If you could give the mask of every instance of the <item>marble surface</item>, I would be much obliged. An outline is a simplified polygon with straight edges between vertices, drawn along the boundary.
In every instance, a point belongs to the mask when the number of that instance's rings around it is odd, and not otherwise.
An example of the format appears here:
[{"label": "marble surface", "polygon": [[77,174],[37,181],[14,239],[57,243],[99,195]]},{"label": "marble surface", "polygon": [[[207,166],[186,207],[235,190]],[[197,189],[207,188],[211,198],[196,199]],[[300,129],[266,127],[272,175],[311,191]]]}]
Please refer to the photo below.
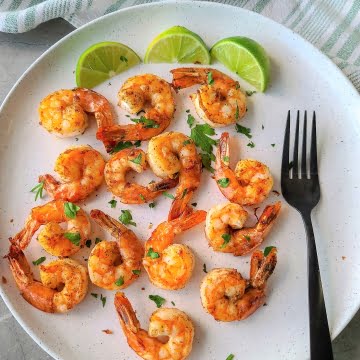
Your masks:
[{"label": "marble surface", "polygon": [[[73,30],[74,28],[64,20],[57,19],[41,25],[37,28],[27,33],[21,34],[8,34],[0,33],[0,101],[1,103],[17,79],[27,68],[32,62],[54,43]],[[49,360],[53,359],[48,355],[30,338],[13,317],[3,302],[0,297],[0,359],[5,360]],[[360,310],[355,317],[333,343],[335,358],[337,360],[349,360],[360,359],[360,315]]]}]

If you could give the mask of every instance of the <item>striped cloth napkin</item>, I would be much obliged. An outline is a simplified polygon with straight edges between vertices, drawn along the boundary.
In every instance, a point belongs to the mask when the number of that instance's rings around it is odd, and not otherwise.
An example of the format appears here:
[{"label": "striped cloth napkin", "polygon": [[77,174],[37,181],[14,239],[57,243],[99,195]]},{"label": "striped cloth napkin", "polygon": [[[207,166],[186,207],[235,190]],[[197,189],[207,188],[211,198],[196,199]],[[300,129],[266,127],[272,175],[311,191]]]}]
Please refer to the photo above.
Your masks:
[{"label": "striped cloth napkin", "polygon": [[[298,33],[331,58],[348,77],[360,92],[360,0],[228,0],[211,0],[218,2],[239,6],[262,14],[282,24]],[[0,0],[0,31],[15,33],[28,31],[41,23],[54,18],[61,17],[78,27],[96,18],[122,8],[144,3],[154,2],[159,0],[31,0]]]}]

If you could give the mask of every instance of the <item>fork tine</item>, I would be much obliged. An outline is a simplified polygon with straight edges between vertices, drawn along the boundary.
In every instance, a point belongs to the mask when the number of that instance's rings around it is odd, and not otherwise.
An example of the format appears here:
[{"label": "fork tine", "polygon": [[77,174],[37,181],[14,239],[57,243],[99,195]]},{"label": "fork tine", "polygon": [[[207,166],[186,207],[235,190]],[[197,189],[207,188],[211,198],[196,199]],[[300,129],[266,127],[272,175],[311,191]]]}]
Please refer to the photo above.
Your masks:
[{"label": "fork tine", "polygon": [[286,127],[284,137],[283,151],[282,160],[282,165],[281,169],[282,177],[288,179],[289,177],[289,151],[290,131],[290,109],[288,112]]},{"label": "fork tine", "polygon": [[302,155],[301,164],[301,177],[302,179],[306,179],[307,177],[307,165],[306,156],[307,150],[306,152],[307,136],[307,111],[305,111],[304,116],[303,135]]},{"label": "fork tine", "polygon": [[315,111],[313,112],[312,129],[311,141],[310,158],[310,178],[311,176],[312,175],[316,175],[318,174],[317,155],[317,150],[316,131],[316,115]]},{"label": "fork tine", "polygon": [[298,164],[298,152],[299,134],[299,122],[300,112],[298,109],[297,114],[296,127],[295,138],[293,156],[293,165],[292,178],[297,178],[299,177]]}]

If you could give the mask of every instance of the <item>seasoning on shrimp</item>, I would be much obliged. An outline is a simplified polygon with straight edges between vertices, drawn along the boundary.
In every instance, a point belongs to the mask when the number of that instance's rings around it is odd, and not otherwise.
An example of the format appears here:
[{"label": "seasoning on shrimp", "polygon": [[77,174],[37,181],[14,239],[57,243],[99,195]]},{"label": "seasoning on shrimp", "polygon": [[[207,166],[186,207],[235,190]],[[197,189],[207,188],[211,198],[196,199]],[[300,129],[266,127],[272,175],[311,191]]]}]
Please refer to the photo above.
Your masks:
[{"label": "seasoning on shrimp", "polygon": [[123,289],[127,287],[139,277],[144,250],[142,244],[133,232],[125,226],[111,217],[99,210],[92,210],[90,214],[93,219],[105,230],[111,234],[117,241],[99,241],[92,250],[88,260],[88,265],[89,275],[92,283],[104,289],[113,290]]},{"label": "seasoning on shrimp", "polygon": [[230,159],[229,140],[229,134],[226,132],[221,135],[216,156],[214,176],[220,190],[226,198],[232,202],[242,205],[255,205],[261,203],[269,194],[273,186],[273,179],[267,166],[264,164],[256,160],[248,159],[239,161],[234,172],[229,166]]},{"label": "seasoning on shrimp", "polygon": [[92,90],[81,88],[70,90],[61,90],[53,92],[44,98],[41,102],[39,108],[40,124],[49,132],[61,137],[69,137],[78,135],[84,132],[88,125],[88,113],[93,114],[96,119],[98,127],[113,125],[113,116],[111,106],[106,98]]},{"label": "seasoning on shrimp", "polygon": [[173,78],[173,86],[177,89],[183,89],[198,84],[202,85],[195,94],[190,95],[198,115],[206,122],[213,127],[223,127],[234,123],[243,117],[246,113],[246,97],[240,89],[238,82],[234,80],[225,74],[217,70],[209,68],[178,68],[171,71]]},{"label": "seasoning on shrimp", "polygon": [[247,254],[252,251],[262,243],[270,231],[281,209],[281,202],[267,206],[259,218],[257,223],[252,227],[244,227],[244,224],[249,214],[243,209],[241,205],[233,203],[228,203],[214,206],[209,211],[206,218],[205,232],[209,241],[209,245],[216,251],[234,254],[236,256],[241,256]]},{"label": "seasoning on shrimp", "polygon": [[106,148],[109,153],[114,148],[119,141],[127,141],[148,140],[164,131],[169,125],[173,117],[175,110],[175,102],[171,87],[164,79],[152,74],[145,74],[132,77],[125,81],[118,94],[119,104],[121,107],[132,114],[137,114],[140,112],[145,112],[138,118],[132,119],[136,124],[104,126],[98,129],[97,138],[107,144]]},{"label": "seasoning on shrimp", "polygon": [[145,256],[143,260],[143,264],[148,274],[150,280],[154,285],[163,289],[175,290],[183,288],[189,280],[192,274],[194,266],[194,257],[191,251],[186,245],[180,244],[173,244],[175,236],[195,226],[205,220],[206,212],[202,210],[194,211],[190,208],[186,208],[179,218],[170,221],[166,221],[157,226],[151,235],[149,239],[145,244]]},{"label": "seasoning on shrimp", "polygon": [[[91,226],[85,212],[77,206],[75,213],[69,213],[68,208],[69,203],[62,200],[55,200],[46,204],[39,206],[33,208],[26,221],[23,229],[11,239],[11,242],[23,250],[28,246],[33,236],[38,229],[43,226],[38,235],[38,243],[51,255],[64,257],[72,255],[79,251],[80,247],[84,245],[90,234]],[[67,229],[63,229],[59,224],[67,222]]]},{"label": "seasoning on shrimp", "polygon": [[[194,327],[189,317],[183,312],[175,308],[162,308],[155,311],[150,318],[148,332],[142,329],[130,302],[123,293],[119,292],[115,295],[114,303],[122,329],[129,345],[141,358],[148,360],[185,360],[191,352],[194,334]],[[161,342],[158,337],[169,337],[166,343]]]},{"label": "seasoning on shrimp", "polygon": [[252,314],[265,303],[266,295],[266,282],[273,272],[276,266],[277,258],[277,252],[276,248],[272,248],[269,254],[266,257],[261,251],[257,250],[252,254],[250,268],[250,280],[245,280],[236,269],[224,268],[213,269],[203,278],[200,288],[201,299],[204,309],[218,321],[228,322],[233,321],[244,320]]},{"label": "seasoning on shrimp", "polygon": [[97,189],[102,183],[104,175],[105,162],[101,154],[96,150],[89,146],[76,146],[68,149],[59,155],[55,163],[54,171],[58,174],[62,182],[57,181],[52,175],[48,174],[39,176],[39,182],[43,183],[44,187],[48,194],[52,196],[55,200],[59,199],[76,202],[84,199]]},{"label": "seasoning on shrimp", "polygon": [[[73,259],[61,259],[53,261],[45,265],[39,265],[41,282],[34,279],[30,267],[22,250],[15,245],[11,245],[9,253],[7,256],[12,274],[21,294],[26,301],[33,306],[42,311],[50,313],[64,313],[72,309],[83,300],[87,292],[88,286],[88,277],[86,268]],[[56,289],[59,287],[61,290]]]},{"label": "seasoning on shrimp", "polygon": [[179,178],[179,185],[176,191],[175,198],[173,202],[169,213],[168,220],[175,219],[179,217],[189,203],[195,191],[200,186],[201,168],[201,160],[197,152],[195,144],[191,141],[189,143],[190,138],[183,134],[178,132],[166,132],[151,139],[148,146],[148,162],[153,172],[158,176],[162,178]]},{"label": "seasoning on shrimp", "polygon": [[141,173],[146,170],[148,165],[145,152],[140,149],[124,149],[115,154],[107,163],[105,167],[105,180],[109,189],[114,195],[119,197],[121,202],[128,204],[139,204],[151,201],[165,191],[177,185],[178,179],[167,178],[157,183],[151,183],[146,186],[143,186],[135,183],[131,183],[126,180],[126,174],[131,170]]}]

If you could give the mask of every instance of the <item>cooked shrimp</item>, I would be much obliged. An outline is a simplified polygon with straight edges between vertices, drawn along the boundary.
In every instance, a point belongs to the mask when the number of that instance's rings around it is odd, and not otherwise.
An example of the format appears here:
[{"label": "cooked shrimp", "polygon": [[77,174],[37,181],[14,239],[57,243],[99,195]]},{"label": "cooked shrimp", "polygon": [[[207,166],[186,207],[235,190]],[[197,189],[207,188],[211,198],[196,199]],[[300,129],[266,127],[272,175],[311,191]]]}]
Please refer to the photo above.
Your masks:
[{"label": "cooked shrimp", "polygon": [[152,74],[144,74],[129,78],[123,85],[118,93],[119,105],[124,109],[132,114],[137,114],[143,111],[144,115],[135,120],[136,124],[105,126],[98,129],[97,138],[107,143],[107,150],[109,151],[120,141],[126,141],[147,140],[163,132],[169,125],[173,117],[175,110],[175,102],[171,87],[164,79]]},{"label": "cooked shrimp", "polygon": [[153,172],[158,176],[162,178],[174,178],[179,176],[179,185],[176,192],[175,197],[170,210],[168,220],[172,220],[178,218],[185,208],[191,199],[195,190],[199,187],[201,174],[201,160],[197,152],[196,147],[192,140],[184,134],[177,132],[166,132],[151,139],[148,146],[148,162]]},{"label": "cooked shrimp", "polygon": [[196,84],[203,85],[198,89],[197,93],[191,95],[190,97],[194,104],[196,110],[199,116],[212,127],[223,127],[234,123],[245,115],[246,111],[246,97],[240,89],[239,83],[231,78],[227,75],[217,70],[209,68],[178,68],[171,71],[173,78],[172,84],[176,89],[180,89],[190,87]]},{"label": "cooked shrimp", "polygon": [[156,183],[151,183],[146,186],[144,186],[134,183],[130,183],[126,181],[126,175],[129,170],[132,170],[141,173],[146,170],[148,163],[147,165],[146,155],[144,151],[140,149],[124,149],[115,154],[107,163],[105,167],[105,180],[109,189],[114,195],[119,197],[121,202],[129,204],[137,204],[147,202],[153,200],[163,192],[177,185],[179,179],[172,179],[168,178]]},{"label": "cooked shrimp", "polygon": [[139,277],[139,273],[144,252],[143,246],[134,233],[122,224],[99,210],[92,210],[90,214],[93,219],[104,229],[114,237],[117,241],[103,241],[97,244],[92,250],[88,260],[88,268],[91,281],[96,285],[102,288],[110,290],[116,290],[126,288]]},{"label": "cooked shrimp", "polygon": [[253,253],[250,266],[250,280],[244,279],[236,269],[224,268],[214,269],[207,274],[202,281],[200,288],[201,298],[202,304],[206,311],[216,319],[214,320],[227,322],[246,319],[265,303],[266,296],[265,287],[268,279],[274,271],[277,260],[277,253],[276,248],[272,248],[269,254],[265,257],[263,253],[258,250]]},{"label": "cooked shrimp", "polygon": [[101,154],[96,150],[89,146],[80,146],[70,148],[60,154],[55,163],[54,171],[57,173],[63,182],[59,182],[50,174],[41,175],[38,182],[43,182],[45,190],[56,200],[59,199],[76,202],[84,199],[97,189],[103,181],[105,162]]},{"label": "cooked shrimp", "polygon": [[73,259],[61,259],[53,261],[45,265],[40,265],[40,274],[41,282],[34,279],[29,265],[22,250],[14,245],[11,245],[9,253],[7,256],[14,279],[24,299],[33,306],[42,311],[50,313],[56,312],[61,313],[67,312],[73,308],[83,300],[87,292],[88,286],[88,278],[86,268]]},{"label": "cooked shrimp", "polygon": [[273,179],[267,166],[259,161],[250,159],[242,160],[238,162],[234,172],[229,166],[229,134],[225,132],[221,136],[217,150],[214,176],[220,190],[226,198],[232,202],[242,205],[253,205],[261,203],[269,194],[273,186]]},{"label": "cooked shrimp", "polygon": [[[27,247],[36,231],[43,225],[44,225],[38,236],[38,241],[45,250],[52,255],[64,257],[72,255],[79,251],[80,247],[84,245],[85,241],[89,238],[91,227],[89,220],[83,210],[73,204],[69,205],[74,207],[74,217],[70,218],[66,215],[65,208],[66,204],[70,204],[60,200],[56,200],[40,206],[33,208],[26,221],[23,229],[11,239],[11,242],[23,250]],[[67,229],[65,230],[58,224],[67,222]],[[68,240],[71,236],[72,241]]]},{"label": "cooked shrimp", "polygon": [[173,244],[175,236],[195,226],[205,220],[206,212],[202,210],[192,212],[191,208],[187,208],[176,220],[162,222],[153,232],[150,238],[145,244],[145,256],[143,260],[143,264],[149,276],[151,282],[156,286],[163,289],[176,290],[184,287],[191,277],[194,266],[194,257],[191,251],[186,245],[180,244]]},{"label": "cooked shrimp", "polygon": [[88,118],[87,113],[94,114],[98,127],[105,126],[109,126],[113,124],[113,116],[110,104],[106,98],[92,90],[81,88],[70,90],[61,90],[53,92],[44,98],[41,102],[39,108],[40,124],[49,132],[61,137],[69,137],[78,135],[84,132],[88,125]]},{"label": "cooked shrimp", "polygon": [[270,231],[281,209],[281,202],[276,203],[265,208],[256,225],[252,227],[243,227],[248,215],[241,205],[230,203],[218,205],[209,210],[206,219],[205,232],[211,246],[215,251],[231,253],[238,257],[249,253],[261,244]]},{"label": "cooked shrimp", "polygon": [[[140,324],[130,303],[123,293],[119,292],[115,295],[114,303],[122,329],[129,345],[141,358],[148,360],[185,360],[191,352],[194,334],[194,327],[189,317],[183,312],[174,308],[162,308],[155,311],[150,317],[149,328],[148,332],[140,328]],[[163,336],[168,337],[168,341],[164,343],[157,338]]]}]

